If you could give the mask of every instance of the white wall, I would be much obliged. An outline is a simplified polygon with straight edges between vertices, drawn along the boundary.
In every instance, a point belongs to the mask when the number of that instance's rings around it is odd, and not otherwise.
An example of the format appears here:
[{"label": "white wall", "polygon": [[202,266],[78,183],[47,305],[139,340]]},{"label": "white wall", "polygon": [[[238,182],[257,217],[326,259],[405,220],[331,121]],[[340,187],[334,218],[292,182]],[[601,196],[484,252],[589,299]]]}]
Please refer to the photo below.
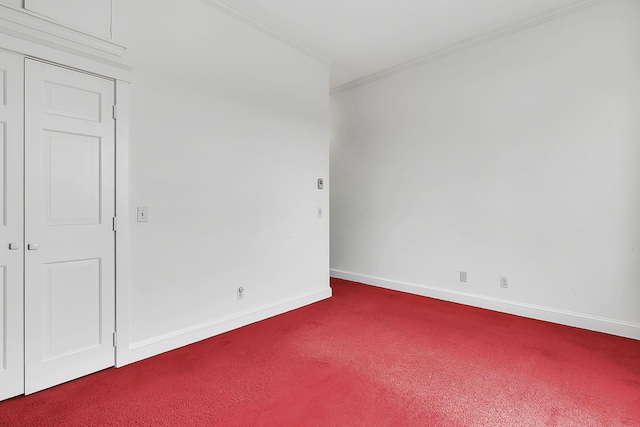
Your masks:
[{"label": "white wall", "polygon": [[23,7],[24,1],[25,0],[0,0],[0,4],[5,5],[10,7],[19,9]]},{"label": "white wall", "polygon": [[[318,218],[317,207],[328,209],[328,190],[316,190],[316,178],[328,180],[329,122],[328,67],[199,1],[139,0],[117,5],[118,35],[126,34],[127,59],[133,66],[131,96],[130,280],[129,303],[131,360],[138,359],[329,296],[328,217]],[[136,206],[148,206],[148,223],[135,223]],[[236,300],[236,287],[245,287],[245,299]]]},{"label": "white wall", "polygon": [[[549,320],[640,338],[640,3],[636,0],[611,0],[598,6],[549,22],[345,92],[332,94],[331,201],[331,267],[335,276]],[[509,277],[509,289],[499,287],[499,276]],[[469,283],[459,283],[460,270],[468,271]]]}]

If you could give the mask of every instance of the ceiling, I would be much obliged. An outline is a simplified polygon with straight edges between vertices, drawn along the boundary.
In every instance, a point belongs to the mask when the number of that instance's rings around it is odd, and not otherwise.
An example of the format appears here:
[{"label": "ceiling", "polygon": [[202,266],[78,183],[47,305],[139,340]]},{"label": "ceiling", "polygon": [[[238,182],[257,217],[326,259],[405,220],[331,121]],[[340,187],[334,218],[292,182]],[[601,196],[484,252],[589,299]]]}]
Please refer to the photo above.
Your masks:
[{"label": "ceiling", "polygon": [[335,89],[448,49],[457,44],[489,37],[491,33],[511,27],[525,26],[573,11],[603,0],[267,0],[226,0],[221,1],[254,19],[287,35],[292,40],[331,60],[331,88]]}]

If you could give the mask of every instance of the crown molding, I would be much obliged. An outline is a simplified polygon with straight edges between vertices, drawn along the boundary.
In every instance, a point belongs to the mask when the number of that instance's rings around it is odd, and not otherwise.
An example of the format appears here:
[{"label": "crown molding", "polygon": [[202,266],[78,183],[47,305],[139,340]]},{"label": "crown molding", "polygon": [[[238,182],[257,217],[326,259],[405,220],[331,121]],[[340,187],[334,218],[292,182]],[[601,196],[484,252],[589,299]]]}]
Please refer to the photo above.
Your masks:
[{"label": "crown molding", "polygon": [[228,4],[221,0],[201,0],[202,2],[255,29],[321,62],[328,65],[334,62],[334,59],[326,54],[314,48],[310,47],[288,34],[252,16],[246,12]]},{"label": "crown molding", "polygon": [[122,58],[127,48],[117,44],[74,29],[32,12],[3,5],[0,5],[0,34],[40,45],[126,70],[131,70],[130,66],[124,63]]},{"label": "crown molding", "polygon": [[493,40],[501,38],[544,23],[594,6],[610,0],[580,0],[572,4],[549,10],[533,17],[481,35],[463,40],[428,54],[418,59],[365,76],[339,86],[331,90],[330,93],[334,94],[352,89],[377,81],[396,74],[445,57],[470,48],[484,44]]}]

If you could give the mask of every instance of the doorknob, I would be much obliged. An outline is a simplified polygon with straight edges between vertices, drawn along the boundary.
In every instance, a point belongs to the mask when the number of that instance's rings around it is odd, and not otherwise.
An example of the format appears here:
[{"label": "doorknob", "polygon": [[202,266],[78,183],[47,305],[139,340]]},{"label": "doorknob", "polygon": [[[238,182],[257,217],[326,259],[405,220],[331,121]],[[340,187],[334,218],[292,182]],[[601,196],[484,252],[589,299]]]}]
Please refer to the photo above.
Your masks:
[{"label": "doorknob", "polygon": [[39,244],[37,243],[31,243],[29,244],[28,245],[28,250],[37,250],[39,248]]},{"label": "doorknob", "polygon": [[21,244],[17,242],[14,242],[9,244],[9,249],[12,250],[19,250],[21,248]]}]

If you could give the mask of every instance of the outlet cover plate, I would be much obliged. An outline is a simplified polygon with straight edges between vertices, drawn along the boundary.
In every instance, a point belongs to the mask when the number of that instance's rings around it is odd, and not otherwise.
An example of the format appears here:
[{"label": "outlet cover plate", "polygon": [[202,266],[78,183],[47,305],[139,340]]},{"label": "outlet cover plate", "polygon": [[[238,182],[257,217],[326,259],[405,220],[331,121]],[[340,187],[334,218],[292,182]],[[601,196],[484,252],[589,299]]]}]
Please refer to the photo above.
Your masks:
[{"label": "outlet cover plate", "polygon": [[504,288],[508,288],[508,278],[503,276],[501,276],[500,279],[500,287]]}]

